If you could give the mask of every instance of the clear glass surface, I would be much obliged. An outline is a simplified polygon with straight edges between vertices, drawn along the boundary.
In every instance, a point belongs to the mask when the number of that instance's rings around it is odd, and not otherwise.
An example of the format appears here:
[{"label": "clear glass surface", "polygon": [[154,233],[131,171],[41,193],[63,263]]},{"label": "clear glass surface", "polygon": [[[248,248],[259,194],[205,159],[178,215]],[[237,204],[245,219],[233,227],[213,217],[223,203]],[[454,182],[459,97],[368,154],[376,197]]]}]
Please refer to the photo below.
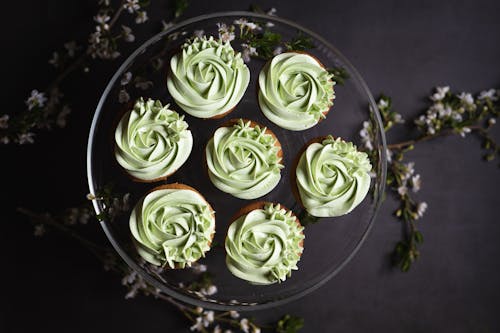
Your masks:
[{"label": "clear glass surface", "polygon": [[[180,301],[198,306],[220,310],[249,310],[266,308],[299,298],[324,284],[341,270],[355,254],[367,236],[380,206],[386,175],[385,139],[379,113],[370,91],[357,71],[341,53],[322,37],[292,22],[281,18],[246,12],[226,12],[206,15],[187,20],[156,35],[142,45],[125,61],[114,75],[104,91],[96,109],[89,135],[87,158],[88,180],[91,193],[96,194],[107,184],[112,183],[117,191],[131,194],[131,207],[151,189],[165,183],[181,182],[194,187],[203,195],[216,211],[216,234],[213,247],[199,263],[207,265],[219,292],[208,297],[188,287],[198,276],[191,269],[177,270],[165,270],[160,273],[141,262],[133,245],[128,225],[129,211],[112,221],[104,220],[99,222],[110,242],[122,258],[147,281],[166,294]],[[153,86],[146,90],[133,87],[133,82],[125,87],[132,101],[141,96],[159,99],[164,103],[170,103],[172,109],[184,114],[182,110],[176,105],[166,89],[166,76],[169,61],[172,55],[178,52],[184,40],[198,30],[204,30],[205,34],[217,36],[217,22],[229,24],[243,16],[250,21],[271,22],[275,25],[270,29],[282,35],[283,40],[290,40],[299,33],[311,38],[315,47],[307,52],[318,58],[327,67],[343,68],[349,76],[343,85],[337,85],[334,105],[327,118],[309,130],[294,132],[282,129],[267,120],[260,110],[257,99],[257,77],[265,61],[254,59],[248,64],[251,72],[251,81],[244,96],[233,112],[221,119],[215,120],[197,119],[186,114],[186,118],[194,137],[194,148],[188,160],[167,182],[150,183],[138,183],[131,180],[120,168],[113,155],[113,135],[117,120],[128,105],[119,103],[120,90],[124,88],[120,82],[126,72],[153,82]],[[302,146],[312,138],[331,134],[362,145],[358,134],[364,120],[371,119],[376,132],[374,146],[377,150],[377,158],[372,162],[375,175],[370,193],[361,204],[348,215],[336,218],[325,218],[305,226],[305,236],[304,251],[297,271],[293,271],[292,276],[284,282],[266,286],[252,285],[233,276],[225,266],[224,237],[232,215],[251,201],[241,200],[220,191],[211,184],[203,169],[204,148],[206,143],[220,125],[231,119],[240,117],[254,120],[269,127],[278,136],[284,151],[284,166],[281,181],[273,191],[262,198],[258,199],[282,204],[292,209],[297,216],[303,216],[304,212],[293,196],[290,185],[290,175],[293,161]],[[103,211],[103,202],[94,200],[93,204],[98,215]],[[237,39],[231,44],[238,50],[242,50]]]}]

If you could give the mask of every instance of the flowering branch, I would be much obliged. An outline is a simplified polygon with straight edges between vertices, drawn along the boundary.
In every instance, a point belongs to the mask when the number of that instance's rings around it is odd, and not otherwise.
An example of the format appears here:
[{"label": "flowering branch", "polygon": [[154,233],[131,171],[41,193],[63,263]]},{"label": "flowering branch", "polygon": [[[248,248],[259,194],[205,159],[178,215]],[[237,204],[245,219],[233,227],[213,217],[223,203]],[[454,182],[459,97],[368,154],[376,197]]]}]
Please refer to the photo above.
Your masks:
[{"label": "flowering branch", "polygon": [[[48,230],[53,229],[61,232],[77,241],[95,255],[102,263],[106,271],[113,271],[123,276],[121,284],[129,288],[124,298],[131,299],[140,294],[157,298],[174,306],[183,314],[190,323],[190,331],[209,332],[229,333],[233,329],[247,333],[258,333],[265,329],[271,329],[276,332],[289,333],[299,332],[303,325],[303,320],[299,317],[287,315],[273,325],[259,325],[251,319],[244,318],[236,311],[216,312],[197,307],[187,306],[175,300],[149,284],[136,272],[123,262],[109,245],[100,245],[85,236],[81,226],[87,225],[89,220],[93,218],[101,219],[105,216],[110,221],[130,211],[129,200],[130,194],[121,195],[114,193],[111,186],[106,186],[99,195],[93,196],[88,193],[87,200],[100,200],[105,208],[105,213],[101,216],[95,216],[89,201],[77,207],[67,209],[56,215],[45,213],[39,214],[23,208],[18,208],[18,212],[29,218],[34,226],[34,235],[41,238]],[[194,263],[190,269],[198,275],[198,279],[185,286],[178,286],[189,289],[202,298],[217,293],[217,287],[213,285],[211,275],[207,270],[207,266]],[[143,261],[139,261],[141,266],[154,274],[161,274],[163,269],[150,265]]]},{"label": "flowering branch", "polygon": [[147,13],[144,9],[147,3],[136,0],[124,0],[115,8],[111,7],[109,0],[99,1],[100,6],[94,20],[96,24],[95,31],[91,33],[85,48],[72,41],[65,43],[63,52],[54,51],[49,63],[59,71],[51,83],[42,92],[34,88],[26,101],[27,110],[14,116],[5,114],[0,117],[0,142],[4,144],[12,143],[25,144],[34,143],[35,129],[42,130],[49,130],[55,127],[64,128],[67,123],[67,117],[72,112],[68,103],[63,102],[64,95],[60,88],[65,79],[76,71],[81,69],[85,72],[89,72],[89,61],[94,59],[113,60],[121,56],[118,51],[119,41],[133,42],[135,38],[131,28],[123,25],[119,28],[116,27],[123,12],[127,12],[136,15],[135,23],[140,24],[148,20]]},{"label": "flowering branch", "polygon": [[[500,114],[499,93],[493,89],[482,92],[475,98],[469,93],[452,94],[449,87],[437,87],[435,93],[429,98],[432,102],[431,106],[413,122],[419,134],[416,138],[397,143],[387,145],[388,165],[387,184],[389,188],[396,196],[400,202],[399,208],[395,211],[395,215],[404,222],[404,238],[396,244],[394,252],[394,262],[403,271],[408,271],[412,264],[419,256],[418,246],[423,242],[423,235],[418,229],[417,222],[424,214],[428,206],[426,202],[418,202],[411,197],[410,192],[417,193],[420,189],[422,181],[420,175],[415,173],[413,162],[404,163],[404,153],[413,150],[416,144],[449,135],[459,135],[463,137],[470,133],[474,133],[483,139],[483,147],[486,151],[485,160],[490,161],[500,155],[500,145],[496,143],[490,133],[491,128],[496,124],[496,119]],[[382,95],[378,101],[378,107],[380,111],[384,128],[387,134],[395,125],[405,123],[400,114],[392,110],[392,102],[389,97]],[[375,135],[375,128],[373,120],[363,122],[363,128],[360,132],[361,139],[372,160],[376,160],[377,155],[374,149]]]}]

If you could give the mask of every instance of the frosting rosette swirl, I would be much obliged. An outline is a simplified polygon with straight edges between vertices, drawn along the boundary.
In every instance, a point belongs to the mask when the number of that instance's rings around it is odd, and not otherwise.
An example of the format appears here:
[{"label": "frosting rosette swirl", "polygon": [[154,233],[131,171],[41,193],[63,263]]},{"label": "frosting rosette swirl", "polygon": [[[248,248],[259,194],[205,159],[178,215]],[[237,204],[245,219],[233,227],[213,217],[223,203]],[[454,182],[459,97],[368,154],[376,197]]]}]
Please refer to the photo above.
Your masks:
[{"label": "frosting rosette swirl", "polygon": [[120,121],[115,131],[115,157],[119,164],[133,177],[142,181],[154,181],[162,179],[173,173],[186,162],[191,152],[193,143],[192,134],[182,116],[170,109],[168,104],[163,106],[161,102],[149,99],[145,102],[143,98],[139,98],[131,111],[127,112]]},{"label": "frosting rosette swirl", "polygon": [[234,125],[227,127],[221,127],[216,130],[213,137],[209,141],[206,147],[206,159],[209,177],[213,184],[222,191],[242,199],[252,199],[260,197],[270,192],[280,182],[282,166],[281,162],[281,147],[277,139],[269,130],[250,121],[240,119],[233,121]]},{"label": "frosting rosette swirl", "polygon": [[351,142],[346,142],[339,138],[335,139],[329,134],[321,143],[316,142],[309,145],[299,159],[296,170],[296,182],[301,202],[309,214],[318,217],[332,217],[346,214],[353,210],[365,197],[370,187],[370,172],[372,167],[366,153],[358,151],[355,145]]},{"label": "frosting rosette swirl", "polygon": [[226,264],[229,270],[237,277],[255,284],[269,284],[284,281],[291,276],[291,271],[298,269],[297,264],[300,259],[303,249],[303,228],[292,212],[283,208],[278,204],[264,203],[260,208],[254,209],[238,218],[230,225],[225,242],[226,255]]},{"label": "frosting rosette swirl", "polygon": [[167,80],[167,87],[169,92],[179,106],[187,113],[197,118],[211,118],[221,116],[233,109],[241,99],[249,83],[250,71],[243,61],[240,53],[236,53],[229,42],[224,42],[211,38],[201,37],[184,44],[180,53],[173,56],[170,62],[170,70]]},{"label": "frosting rosette swirl", "polygon": [[260,107],[265,116],[271,121],[282,128],[295,131],[305,130],[312,127],[325,117],[333,103],[334,95],[332,76],[315,58],[307,54],[294,52],[287,52],[278,55],[265,65],[259,75],[259,91],[258,98]]},{"label": "frosting rosette swirl", "polygon": [[130,229],[140,256],[149,263],[159,266],[167,265],[171,268],[184,268],[204,256],[205,252],[209,250],[215,227],[215,220],[214,213],[209,205],[199,193],[185,185],[175,184],[177,188],[169,188],[169,185],[155,189],[140,200],[132,211],[129,222]]}]

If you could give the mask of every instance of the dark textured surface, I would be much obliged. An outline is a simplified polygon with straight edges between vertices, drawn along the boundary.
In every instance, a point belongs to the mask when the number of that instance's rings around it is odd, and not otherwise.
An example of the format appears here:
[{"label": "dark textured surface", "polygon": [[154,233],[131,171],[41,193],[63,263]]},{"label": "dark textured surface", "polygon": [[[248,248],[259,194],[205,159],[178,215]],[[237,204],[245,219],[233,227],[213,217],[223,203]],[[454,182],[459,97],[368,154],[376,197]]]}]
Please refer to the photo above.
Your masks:
[{"label": "dark textured surface", "polygon": [[[414,160],[424,182],[418,197],[428,202],[430,207],[421,227],[425,237],[421,261],[406,275],[390,268],[387,257],[401,233],[401,225],[390,216],[396,205],[391,199],[385,203],[369,238],[358,254],[340,274],[319,290],[301,300],[285,306],[252,315],[264,321],[277,319],[283,312],[304,316],[306,324],[303,332],[363,332],[367,331],[442,332],[496,332],[500,330],[498,311],[500,307],[500,271],[498,267],[500,226],[496,212],[500,199],[497,188],[500,183],[499,167],[481,161],[478,139],[452,137],[422,144],[409,157]],[[2,219],[2,286],[0,332],[30,332],[36,330],[58,332],[119,331],[124,332],[145,331],[181,332],[187,330],[187,323],[172,307],[150,298],[141,297],[132,301],[123,300],[125,289],[119,285],[119,278],[106,272],[81,246],[54,232],[41,239],[34,239],[29,224],[13,212],[14,207],[23,205],[37,210],[54,210],[79,203],[86,192],[85,163],[86,137],[92,114],[100,93],[117,64],[101,63],[86,77],[68,80],[65,89],[71,99],[76,100],[73,117],[68,129],[38,136],[36,146],[0,147],[5,182],[2,186],[2,206],[7,213]],[[414,116],[426,105],[425,98],[433,86],[447,84],[458,90],[475,91],[500,85],[499,60],[500,2],[496,1],[295,1],[281,0],[260,5],[277,7],[279,15],[293,20],[321,34],[339,48],[359,70],[374,93],[383,92],[394,97],[395,108],[407,118]],[[85,39],[92,26],[90,19],[95,9],[95,2],[24,1],[11,3],[3,20],[3,81],[9,91],[3,106],[8,113],[24,107],[22,103],[31,89],[44,87],[53,74],[46,62],[53,50],[70,39]],[[246,9],[250,3],[224,0],[215,2],[193,1],[185,17],[209,12]],[[168,5],[155,0],[148,16],[156,19],[169,17]],[[141,41],[160,27],[141,27],[136,34]],[[404,132],[401,137],[388,137],[392,141],[404,138]]]}]

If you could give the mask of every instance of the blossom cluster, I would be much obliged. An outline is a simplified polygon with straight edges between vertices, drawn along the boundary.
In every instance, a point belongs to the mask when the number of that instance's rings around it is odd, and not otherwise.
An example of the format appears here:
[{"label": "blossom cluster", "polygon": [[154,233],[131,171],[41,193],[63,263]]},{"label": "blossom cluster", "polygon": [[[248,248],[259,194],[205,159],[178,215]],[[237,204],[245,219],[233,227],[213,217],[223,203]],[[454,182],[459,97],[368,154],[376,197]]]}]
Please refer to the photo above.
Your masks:
[{"label": "blossom cluster", "polygon": [[[484,110],[481,106],[486,103],[497,101],[499,97],[499,93],[494,89],[481,91],[475,99],[470,93],[462,92],[459,94],[451,94],[449,85],[442,87],[437,87],[435,91],[429,98],[433,103],[426,111],[426,112],[415,120],[415,124],[419,130],[427,135],[434,135],[439,132],[446,129],[451,129],[462,137],[471,132],[471,130],[468,126],[471,120],[475,120],[482,115]],[[491,118],[490,122],[495,122],[495,118]]]}]

